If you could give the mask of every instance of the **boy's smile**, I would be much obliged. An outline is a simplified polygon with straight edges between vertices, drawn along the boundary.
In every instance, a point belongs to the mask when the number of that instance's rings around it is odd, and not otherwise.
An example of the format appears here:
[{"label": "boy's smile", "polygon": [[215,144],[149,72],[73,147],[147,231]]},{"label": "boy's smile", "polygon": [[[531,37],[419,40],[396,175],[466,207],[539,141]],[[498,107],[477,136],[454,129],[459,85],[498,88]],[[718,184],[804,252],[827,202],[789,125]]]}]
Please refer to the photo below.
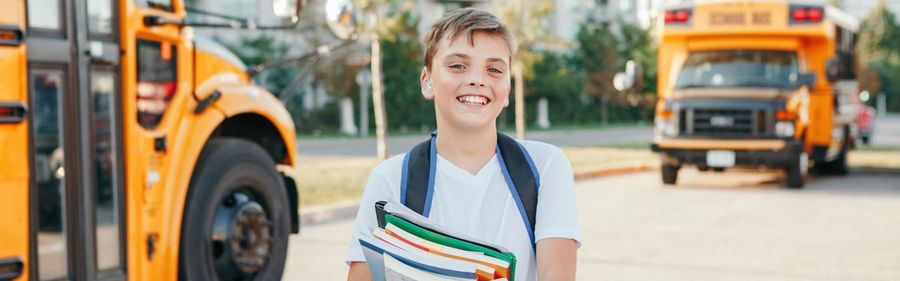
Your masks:
[{"label": "boy's smile", "polygon": [[438,125],[439,128],[453,127],[458,130],[495,130],[495,119],[507,104],[510,87],[509,62],[511,55],[507,44],[501,37],[476,30],[470,42],[467,34],[462,34],[454,40],[443,38],[434,57],[431,69],[423,71],[422,78],[423,85],[427,80],[432,88],[423,88],[423,95],[429,99],[434,99]]}]

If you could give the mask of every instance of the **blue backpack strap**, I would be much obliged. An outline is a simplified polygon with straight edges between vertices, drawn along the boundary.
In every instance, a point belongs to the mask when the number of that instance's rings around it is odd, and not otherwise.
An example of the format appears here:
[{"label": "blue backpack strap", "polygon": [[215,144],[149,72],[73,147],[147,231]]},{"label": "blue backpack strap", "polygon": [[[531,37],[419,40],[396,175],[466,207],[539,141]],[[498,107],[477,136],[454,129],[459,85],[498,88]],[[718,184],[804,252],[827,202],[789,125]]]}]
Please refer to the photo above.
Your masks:
[{"label": "blue backpack strap", "polygon": [[527,230],[534,251],[536,251],[534,228],[536,220],[536,211],[538,199],[539,180],[539,176],[528,152],[515,140],[503,134],[498,133],[498,138],[497,153],[501,164],[501,168],[511,193],[516,202],[519,211]]},{"label": "blue backpack strap", "polygon": [[[540,181],[538,173],[530,156],[525,148],[518,141],[498,132],[497,156],[508,187],[516,203],[532,244],[532,249],[536,250],[534,231],[539,185]],[[400,199],[402,204],[425,217],[429,215],[433,195],[436,165],[436,147],[435,143],[436,131],[430,140],[422,142],[411,149],[404,158],[402,170]]]},{"label": "blue backpack strap", "polygon": [[433,193],[436,164],[435,163],[436,159],[432,159],[431,155],[436,155],[436,148],[435,141],[436,133],[432,133],[432,138],[417,145],[408,152],[404,159],[402,170],[400,199],[402,204],[408,207],[414,211],[426,217],[430,215],[431,200]]}]

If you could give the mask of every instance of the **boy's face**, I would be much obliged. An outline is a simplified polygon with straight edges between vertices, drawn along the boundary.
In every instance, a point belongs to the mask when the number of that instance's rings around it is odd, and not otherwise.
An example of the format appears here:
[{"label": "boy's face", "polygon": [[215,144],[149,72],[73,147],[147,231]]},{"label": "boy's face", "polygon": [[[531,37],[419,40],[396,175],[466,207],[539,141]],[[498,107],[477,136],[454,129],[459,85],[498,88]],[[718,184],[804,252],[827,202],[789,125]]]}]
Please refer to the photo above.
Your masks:
[{"label": "boy's face", "polygon": [[[446,38],[441,39],[432,62],[431,71],[423,70],[421,77],[423,95],[428,99],[434,99],[437,122],[454,127],[459,130],[478,130],[493,126],[497,117],[503,108],[508,105],[508,99],[510,88],[510,52],[506,43],[501,37],[476,30],[473,37],[474,44],[470,45],[466,34],[462,34],[452,41]],[[424,82],[430,78],[430,89],[424,87]]]}]

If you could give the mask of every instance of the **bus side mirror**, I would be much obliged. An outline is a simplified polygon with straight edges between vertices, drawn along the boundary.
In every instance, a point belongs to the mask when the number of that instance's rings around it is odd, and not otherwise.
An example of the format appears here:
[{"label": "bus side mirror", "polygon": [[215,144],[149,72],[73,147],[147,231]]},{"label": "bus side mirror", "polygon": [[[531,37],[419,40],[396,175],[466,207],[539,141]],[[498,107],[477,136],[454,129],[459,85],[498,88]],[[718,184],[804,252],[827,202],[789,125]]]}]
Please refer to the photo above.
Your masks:
[{"label": "bus side mirror", "polygon": [[272,3],[273,12],[276,17],[283,18],[290,18],[291,22],[295,22],[299,21],[301,12],[303,8],[303,0],[273,0]]},{"label": "bus side mirror", "polygon": [[639,91],[643,86],[643,70],[641,64],[633,60],[626,61],[626,67],[625,72],[619,72],[614,76],[613,83],[614,87],[619,91],[625,91],[633,88]]},{"label": "bus side mirror", "polygon": [[326,21],[327,24],[332,33],[337,37],[346,40],[351,39],[355,39],[356,35],[356,26],[355,9],[351,1],[352,0],[327,0],[325,7]]},{"label": "bus side mirror", "polygon": [[809,72],[811,73],[804,73],[800,74],[798,81],[798,84],[807,86],[808,87],[811,92],[812,90],[813,86],[816,82],[817,80],[817,75],[814,73]]},{"label": "bus side mirror", "polygon": [[832,83],[838,80],[839,70],[839,64],[837,60],[832,58],[833,59],[828,59],[826,62],[826,76],[828,83]]}]

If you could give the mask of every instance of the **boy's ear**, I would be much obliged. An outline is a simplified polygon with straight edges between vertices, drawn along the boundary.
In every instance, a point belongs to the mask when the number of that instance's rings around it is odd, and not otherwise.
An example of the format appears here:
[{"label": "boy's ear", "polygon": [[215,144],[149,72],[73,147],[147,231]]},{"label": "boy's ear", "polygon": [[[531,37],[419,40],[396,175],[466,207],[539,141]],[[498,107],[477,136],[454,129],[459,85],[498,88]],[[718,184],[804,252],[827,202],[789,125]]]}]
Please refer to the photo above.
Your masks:
[{"label": "boy's ear", "polygon": [[[420,84],[421,90],[423,97],[424,97],[429,100],[434,98],[433,85],[431,85],[430,76],[428,72],[426,67],[423,67],[420,77]],[[426,84],[428,84],[427,88]]]}]

